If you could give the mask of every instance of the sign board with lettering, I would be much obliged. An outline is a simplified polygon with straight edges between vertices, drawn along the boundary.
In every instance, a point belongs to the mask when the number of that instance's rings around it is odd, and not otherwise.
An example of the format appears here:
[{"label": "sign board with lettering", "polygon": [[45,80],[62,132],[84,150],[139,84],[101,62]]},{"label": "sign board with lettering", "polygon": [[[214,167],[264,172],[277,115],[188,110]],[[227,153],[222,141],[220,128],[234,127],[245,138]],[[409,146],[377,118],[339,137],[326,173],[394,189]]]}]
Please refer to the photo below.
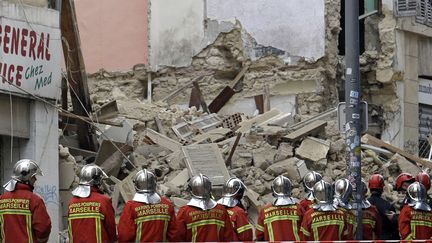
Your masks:
[{"label": "sign board with lettering", "polygon": [[62,51],[60,39],[60,29],[57,27],[51,27],[36,23],[30,23],[25,20],[20,20],[8,17],[0,16],[0,90],[14,92],[28,95],[28,93],[45,98],[56,99],[60,96],[61,74],[60,60]]},{"label": "sign board with lettering", "polygon": [[198,144],[196,145],[183,146],[182,150],[185,156],[186,164],[189,171],[190,175],[194,176],[200,174],[206,175],[211,181],[213,186],[222,186],[230,177],[221,153],[217,145],[218,144]]},{"label": "sign board with lettering", "polygon": [[430,105],[432,105],[432,80],[422,79],[424,78],[419,78],[419,84],[418,97],[419,103]]}]

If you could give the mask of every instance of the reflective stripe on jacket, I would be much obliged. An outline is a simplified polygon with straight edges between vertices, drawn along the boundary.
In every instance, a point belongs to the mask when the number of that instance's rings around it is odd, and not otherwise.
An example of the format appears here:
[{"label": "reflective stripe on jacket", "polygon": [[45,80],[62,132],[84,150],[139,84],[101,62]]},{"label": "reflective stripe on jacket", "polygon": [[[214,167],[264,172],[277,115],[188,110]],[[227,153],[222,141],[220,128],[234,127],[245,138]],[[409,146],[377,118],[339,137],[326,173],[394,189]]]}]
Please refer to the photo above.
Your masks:
[{"label": "reflective stripe on jacket", "polygon": [[409,206],[405,205],[402,209],[399,216],[398,222],[399,226],[399,230],[402,240],[421,240],[432,239],[432,212],[423,211],[415,210]]},{"label": "reflective stripe on jacket", "polygon": [[157,204],[149,204],[133,201],[128,201],[123,209],[118,226],[118,234],[119,242],[157,242],[176,241],[176,219],[172,203],[166,197],[161,197],[161,202]]},{"label": "reflective stripe on jacket", "polygon": [[101,193],[94,187],[92,187],[90,196],[86,198],[73,197],[69,203],[68,210],[69,242],[73,242],[77,243],[84,242],[90,243],[113,242],[117,240],[116,233],[115,218],[114,210],[112,206],[111,199]]},{"label": "reflective stripe on jacket", "polygon": [[20,183],[17,183],[14,191],[10,192],[6,191],[3,195],[0,195],[0,238],[2,242],[27,242],[47,242],[51,231],[51,221],[46,209],[45,205],[42,199],[32,192],[33,188],[32,186]]},{"label": "reflective stripe on jacket", "polygon": [[239,241],[252,241],[253,239],[253,231],[251,223],[250,225],[249,223],[246,212],[241,208],[238,206],[236,206],[232,208],[227,208],[228,213],[230,218],[233,225],[234,232],[235,232]]}]

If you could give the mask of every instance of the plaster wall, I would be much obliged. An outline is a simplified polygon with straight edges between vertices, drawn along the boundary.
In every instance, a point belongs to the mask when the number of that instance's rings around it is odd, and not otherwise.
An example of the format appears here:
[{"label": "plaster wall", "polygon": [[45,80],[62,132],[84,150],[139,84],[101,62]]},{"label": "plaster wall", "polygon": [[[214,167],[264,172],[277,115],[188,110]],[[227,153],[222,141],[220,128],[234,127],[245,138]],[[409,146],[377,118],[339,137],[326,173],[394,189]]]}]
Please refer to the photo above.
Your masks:
[{"label": "plaster wall", "polygon": [[[45,176],[38,176],[35,186],[34,192],[41,196],[44,201],[51,219],[52,227],[49,242],[58,242],[58,238],[60,225],[59,189],[58,156],[58,115],[55,109],[38,101],[32,101],[30,107],[30,139],[25,139],[13,138],[13,149],[10,148],[11,140],[9,136],[2,137],[2,144],[1,149],[2,155],[1,159],[2,165],[1,169],[5,171],[1,174],[2,185],[7,182],[12,174],[14,163],[20,159],[32,159],[37,161]],[[11,159],[11,150],[12,152],[12,162]]]},{"label": "plaster wall", "polygon": [[307,1],[299,0],[271,0],[267,1],[257,0],[246,0],[242,1],[234,0],[207,0],[207,17],[212,20],[216,20],[220,22],[238,20],[246,32],[252,36],[259,45],[273,47],[286,52],[291,56],[299,56],[311,59],[316,60],[324,56],[325,48],[325,28],[326,28],[324,16],[325,12],[325,5],[323,0],[311,0]]},{"label": "plaster wall", "polygon": [[190,66],[192,58],[202,50],[204,37],[204,0],[151,0],[150,23],[150,64],[153,69],[157,69],[161,66]]},{"label": "plaster wall", "polygon": [[102,68],[111,71],[121,71],[130,70],[136,63],[147,63],[148,51],[148,11],[147,0],[130,0],[122,2],[115,0],[104,0],[102,5],[99,0],[75,0],[75,8],[76,8],[81,44],[87,73],[93,73]]}]

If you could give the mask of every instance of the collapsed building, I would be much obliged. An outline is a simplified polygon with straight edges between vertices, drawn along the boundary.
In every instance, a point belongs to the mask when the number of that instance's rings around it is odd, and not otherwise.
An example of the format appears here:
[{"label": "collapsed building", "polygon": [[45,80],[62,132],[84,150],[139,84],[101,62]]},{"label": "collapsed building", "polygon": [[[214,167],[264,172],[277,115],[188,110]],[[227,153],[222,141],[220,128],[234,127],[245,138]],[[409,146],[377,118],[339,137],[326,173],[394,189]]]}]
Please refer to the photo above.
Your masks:
[{"label": "collapsed building", "polygon": [[[346,146],[337,121],[336,105],[344,99],[344,9],[341,1],[331,0],[295,1],[273,0],[269,1],[183,0],[151,0],[122,4],[107,2],[102,9],[97,1],[76,0],[76,15],[80,30],[81,47],[63,49],[68,61],[73,57],[72,51],[82,49],[88,76],[88,97],[81,97],[88,114],[71,115],[65,111],[76,113],[75,101],[64,103],[60,114],[59,187],[48,191],[61,202],[50,206],[61,212],[60,229],[67,228],[66,207],[71,191],[77,184],[77,173],[85,163],[96,162],[111,176],[105,186],[119,215],[125,201],[130,198],[134,190],[131,179],[138,168],[153,169],[158,176],[161,192],[169,196],[178,208],[189,197],[185,185],[190,175],[201,172],[209,174],[215,186],[215,195],[219,195],[222,181],[233,175],[243,180],[249,189],[246,198],[252,222],[259,207],[271,200],[271,182],[276,175],[285,174],[295,182],[293,196],[302,197],[301,177],[311,169],[323,174],[326,180],[333,181],[346,175]],[[368,101],[369,125],[368,134],[362,137],[362,176],[367,179],[372,173],[382,173],[387,178],[385,196],[396,203],[399,195],[390,188],[395,176],[402,172],[416,173],[431,166],[428,159],[431,110],[431,30],[430,2],[425,0],[383,1],[363,1],[360,16],[362,100]],[[63,91],[69,89],[69,96],[73,96],[76,79],[67,78],[85,67],[76,65],[71,71],[67,60]],[[2,182],[9,178],[10,170],[7,155],[2,155]],[[83,139],[83,130],[95,136]],[[39,8],[47,6],[46,1],[37,1]],[[10,140],[6,139],[0,144],[7,149]],[[88,127],[81,129],[84,120]],[[20,4],[33,4],[29,0]],[[118,10],[118,15],[109,15]]]}]

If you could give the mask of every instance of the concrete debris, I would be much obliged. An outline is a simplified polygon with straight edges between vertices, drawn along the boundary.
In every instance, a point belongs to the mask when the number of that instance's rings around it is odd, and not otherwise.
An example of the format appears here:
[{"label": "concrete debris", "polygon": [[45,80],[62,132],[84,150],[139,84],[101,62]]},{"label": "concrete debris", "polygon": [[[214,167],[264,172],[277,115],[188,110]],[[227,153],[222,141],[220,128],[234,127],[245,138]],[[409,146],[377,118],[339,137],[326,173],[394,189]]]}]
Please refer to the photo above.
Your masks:
[{"label": "concrete debris", "polygon": [[399,168],[400,172],[403,172],[408,173],[412,175],[417,175],[421,170],[419,167],[410,162],[405,158],[402,156],[398,154],[396,154],[390,159],[389,163],[396,163]]},{"label": "concrete debris", "polygon": [[294,181],[301,181],[302,178],[301,178],[299,173],[297,169],[297,164],[299,161],[299,159],[294,157],[295,158],[290,158],[277,163],[273,164],[267,168],[265,172],[275,177],[279,175],[285,175],[289,178]]},{"label": "concrete debris", "polygon": [[330,147],[330,142],[329,142],[319,139],[311,137],[306,137],[308,138],[304,139],[300,146],[296,151],[296,155],[300,157],[301,158],[315,162],[318,162],[322,160],[326,160]]}]

